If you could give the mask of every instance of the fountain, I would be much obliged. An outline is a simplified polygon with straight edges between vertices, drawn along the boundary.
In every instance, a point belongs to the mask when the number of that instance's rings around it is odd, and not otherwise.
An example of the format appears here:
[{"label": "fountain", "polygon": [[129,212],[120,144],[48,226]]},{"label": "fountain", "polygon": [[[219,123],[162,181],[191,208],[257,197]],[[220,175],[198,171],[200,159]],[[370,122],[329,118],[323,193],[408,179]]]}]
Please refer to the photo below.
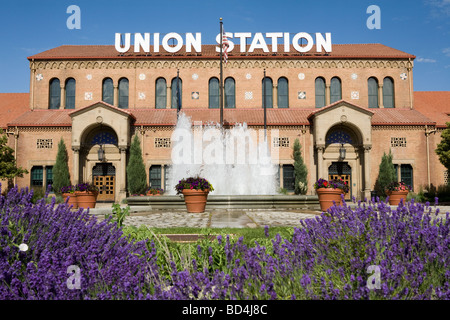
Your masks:
[{"label": "fountain", "polygon": [[248,128],[246,124],[237,124],[229,130],[225,130],[216,124],[208,124],[204,125],[200,122],[194,122],[193,126],[190,118],[181,112],[171,140],[173,144],[172,153],[172,164],[169,168],[167,194],[175,194],[174,186],[183,178],[198,175],[210,181],[215,190],[209,195],[275,195],[279,184],[278,171],[278,165],[273,161],[263,130],[258,131]]},{"label": "fountain", "polygon": [[215,189],[208,196],[206,210],[219,208],[232,209],[311,208],[317,207],[318,203],[317,196],[294,196],[276,194],[279,187],[279,158],[278,149],[269,149],[269,138],[278,137],[278,130],[274,129],[267,133],[263,130],[255,130],[247,127],[247,123],[237,124],[229,129],[224,129],[219,124],[196,122],[192,123],[191,119],[181,111],[176,126],[171,138],[172,144],[171,164],[168,168],[165,195],[157,197],[131,197],[127,198],[129,205],[144,205],[149,206],[153,209],[185,209],[184,201],[181,196],[176,196],[175,185],[183,178],[197,175],[210,181]]}]

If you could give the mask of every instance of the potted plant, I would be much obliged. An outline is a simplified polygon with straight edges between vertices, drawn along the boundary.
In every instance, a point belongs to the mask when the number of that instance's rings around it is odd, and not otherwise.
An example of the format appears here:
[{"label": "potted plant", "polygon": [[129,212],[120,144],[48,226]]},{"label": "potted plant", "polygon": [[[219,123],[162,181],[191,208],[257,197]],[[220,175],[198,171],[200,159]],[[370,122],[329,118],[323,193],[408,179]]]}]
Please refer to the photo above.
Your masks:
[{"label": "potted plant", "polygon": [[196,177],[183,178],[175,187],[177,194],[183,194],[187,209],[188,213],[200,213],[205,211],[207,197],[209,192],[214,190],[213,187],[209,181],[196,175]]},{"label": "potted plant", "polygon": [[398,205],[400,202],[402,198],[404,203],[406,202],[406,198],[408,194],[412,187],[407,185],[403,182],[399,182],[395,181],[387,185],[385,193],[389,196],[389,204],[392,205]]},{"label": "potted plant", "polygon": [[332,206],[334,201],[337,205],[341,205],[341,195],[346,193],[349,191],[349,187],[347,183],[339,179],[330,180],[330,181],[321,178],[313,185],[318,195],[321,208],[322,211],[326,211]]},{"label": "potted plant", "polygon": [[68,205],[72,205],[74,209],[77,209],[78,207],[77,195],[75,193],[75,186],[71,185],[67,186],[65,186],[60,189],[60,191],[63,197],[63,198],[65,202],[68,197],[69,199],[67,203]]},{"label": "potted plant", "polygon": [[78,205],[78,207],[83,208],[95,208],[96,201],[98,193],[98,190],[96,186],[92,184],[88,183],[82,183],[77,185],[76,184],[76,189],[75,193],[77,197]]}]

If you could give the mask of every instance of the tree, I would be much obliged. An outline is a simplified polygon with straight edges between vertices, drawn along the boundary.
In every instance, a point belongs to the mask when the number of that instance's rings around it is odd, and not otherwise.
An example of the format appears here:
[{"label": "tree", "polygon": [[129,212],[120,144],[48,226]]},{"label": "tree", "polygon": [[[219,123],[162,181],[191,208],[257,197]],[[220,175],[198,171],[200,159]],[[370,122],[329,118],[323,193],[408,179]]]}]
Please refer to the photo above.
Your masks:
[{"label": "tree", "polygon": [[295,194],[306,194],[308,189],[307,182],[307,174],[308,172],[303,160],[301,153],[301,146],[299,140],[300,139],[296,139],[294,143],[293,149],[294,149],[293,153],[294,161],[295,186]]},{"label": "tree", "polygon": [[130,194],[141,194],[145,192],[147,188],[146,174],[140,145],[140,141],[137,135],[135,135],[130,148],[130,153],[129,162],[127,166],[127,176],[128,190]]},{"label": "tree", "polygon": [[68,156],[66,146],[62,137],[58,145],[58,150],[55,164],[53,167],[53,184],[52,186],[55,193],[60,193],[60,189],[65,186],[69,186],[71,184],[70,180],[70,176],[68,164]]},{"label": "tree", "polygon": [[379,166],[379,171],[375,186],[375,190],[380,198],[386,196],[385,192],[386,186],[392,182],[397,181],[397,177],[396,175],[395,168],[392,161],[393,157],[391,151],[387,155],[384,151],[381,162]]},{"label": "tree", "polygon": [[446,169],[450,171],[450,122],[446,122],[447,128],[442,132],[441,137],[441,142],[437,145],[437,149],[435,151],[437,154],[441,163],[447,168]]},{"label": "tree", "polygon": [[7,179],[9,188],[12,184],[12,179],[16,177],[23,177],[23,173],[28,174],[27,170],[20,167],[17,167],[16,163],[16,159],[14,157],[14,150],[7,145],[8,139],[7,135],[3,133],[3,131],[0,127],[0,179]]}]

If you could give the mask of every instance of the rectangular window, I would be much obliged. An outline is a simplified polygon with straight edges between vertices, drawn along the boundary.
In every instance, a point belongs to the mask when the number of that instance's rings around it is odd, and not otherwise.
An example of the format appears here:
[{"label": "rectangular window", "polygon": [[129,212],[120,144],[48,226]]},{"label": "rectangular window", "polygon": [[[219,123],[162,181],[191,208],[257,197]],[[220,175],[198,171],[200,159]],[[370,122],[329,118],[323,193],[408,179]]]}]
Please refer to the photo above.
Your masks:
[{"label": "rectangular window", "polygon": [[152,165],[150,168],[149,178],[150,182],[150,187],[153,188],[161,188],[161,165]]},{"label": "rectangular window", "polygon": [[413,169],[411,165],[409,164],[402,164],[401,167],[401,173],[400,171],[401,177],[401,181],[410,186],[413,187]]},{"label": "rectangular window", "polygon": [[34,166],[31,170],[31,181],[30,185],[33,186],[43,186],[43,167],[41,166]]},{"label": "rectangular window", "polygon": [[294,191],[295,187],[295,181],[294,166],[292,165],[283,165],[283,187],[289,191]]}]

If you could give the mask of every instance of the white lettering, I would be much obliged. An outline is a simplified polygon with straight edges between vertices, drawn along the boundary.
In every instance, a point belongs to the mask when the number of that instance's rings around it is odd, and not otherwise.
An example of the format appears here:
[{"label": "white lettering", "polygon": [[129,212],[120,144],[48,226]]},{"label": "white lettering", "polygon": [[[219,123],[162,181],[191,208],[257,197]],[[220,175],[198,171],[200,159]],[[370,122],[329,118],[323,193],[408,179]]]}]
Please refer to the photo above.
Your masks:
[{"label": "white lettering", "polygon": [[81,10],[79,6],[75,5],[69,5],[71,6],[67,7],[66,13],[71,14],[69,13],[74,13],[66,20],[66,25],[68,29],[81,29]]},{"label": "white lettering", "polygon": [[145,33],[144,36],[145,38],[142,37],[142,34],[138,33],[136,35],[135,33],[134,44],[134,52],[138,53],[140,51],[141,46],[143,50],[145,52],[150,52],[150,33]]},{"label": "white lettering", "polygon": [[121,33],[116,33],[115,36],[115,48],[119,53],[123,53],[127,52],[130,48],[131,44],[131,35],[130,33],[126,33],[125,36],[125,43],[123,47],[121,45]]},{"label": "white lettering", "polygon": [[279,32],[280,33],[266,33],[266,37],[271,38],[272,40],[272,52],[277,52],[278,50],[277,45],[278,47],[278,38],[282,38],[283,37],[283,33]]},{"label": "white lettering", "polygon": [[251,37],[251,33],[236,33],[233,35],[237,38],[240,38],[240,51],[241,53],[245,53],[246,51],[246,47],[247,43],[246,39]]},{"label": "white lettering", "polygon": [[326,52],[332,52],[331,33],[325,33],[325,39],[321,33],[316,33],[316,51],[318,52],[322,52],[322,47],[325,51]]},{"label": "white lettering", "polygon": [[195,38],[194,37],[192,33],[187,33],[186,36],[186,52],[188,52],[190,53],[192,49],[192,47],[194,48],[196,52],[201,52],[201,33],[196,33]]},{"label": "white lettering", "polygon": [[154,33],[154,39],[153,43],[154,47],[154,52],[159,52],[160,38],[160,34],[158,33]]},{"label": "white lettering", "polygon": [[[183,44],[183,40],[181,36],[179,34],[175,33],[171,32],[173,33],[169,33],[163,37],[162,44],[163,48],[168,52],[173,53],[177,52],[182,48]],[[168,42],[169,42],[170,39],[174,39],[178,42],[177,43],[174,47],[170,46]]]},{"label": "white lettering", "polygon": [[[294,47],[297,51],[302,53],[307,52],[311,50],[313,46],[313,38],[308,33],[302,32],[301,33],[297,33],[294,37],[292,41],[292,43]],[[302,47],[303,46],[299,45],[299,40],[302,39],[302,38],[306,40],[307,42],[306,46]]]},{"label": "white lettering", "polygon": [[256,33],[251,44],[250,49],[249,47],[249,52],[253,52],[255,48],[256,49],[263,49],[264,52],[269,52],[267,45],[263,36],[262,33]]}]

